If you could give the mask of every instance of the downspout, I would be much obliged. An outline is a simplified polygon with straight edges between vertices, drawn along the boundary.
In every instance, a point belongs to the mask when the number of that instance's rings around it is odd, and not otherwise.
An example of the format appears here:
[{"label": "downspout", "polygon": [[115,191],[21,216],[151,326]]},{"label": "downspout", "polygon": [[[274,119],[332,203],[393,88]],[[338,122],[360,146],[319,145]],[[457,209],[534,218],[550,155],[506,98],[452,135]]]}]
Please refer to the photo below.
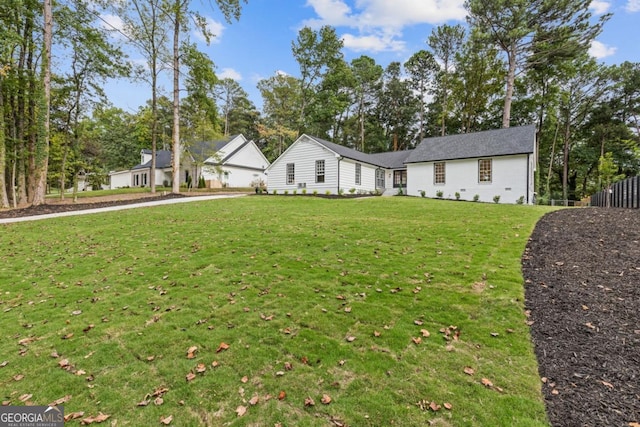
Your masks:
[{"label": "downspout", "polygon": [[526,194],[527,204],[531,203],[530,202],[530,154],[527,154],[527,166],[526,185]]},{"label": "downspout", "polygon": [[339,155],[336,155],[337,161],[337,192],[336,194],[340,195],[340,162],[342,159],[343,158]]}]

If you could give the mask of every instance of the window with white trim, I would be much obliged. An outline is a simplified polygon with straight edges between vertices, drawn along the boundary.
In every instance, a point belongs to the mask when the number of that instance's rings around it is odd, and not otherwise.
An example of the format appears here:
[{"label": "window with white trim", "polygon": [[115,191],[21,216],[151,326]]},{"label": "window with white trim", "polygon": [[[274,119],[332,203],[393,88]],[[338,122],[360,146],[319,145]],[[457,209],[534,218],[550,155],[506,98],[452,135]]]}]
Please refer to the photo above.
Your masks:
[{"label": "window with white trim", "polygon": [[385,188],[385,171],[382,169],[376,169],[376,188]]},{"label": "window with white trim", "polygon": [[478,161],[479,179],[478,177],[480,183],[492,183],[492,159],[481,159]]},{"label": "window with white trim", "polygon": [[318,183],[324,183],[325,181],[325,161],[323,160],[316,160],[315,165],[315,172],[316,178],[315,182]]},{"label": "window with white trim", "polygon": [[396,188],[406,188],[407,182],[407,170],[395,170],[393,173],[393,187]]},{"label": "window with white trim", "polygon": [[434,163],[434,184],[445,184],[445,173],[446,169],[445,166],[445,162],[438,162]]},{"label": "window with white trim", "polygon": [[295,164],[293,163],[288,163],[286,166],[286,182],[288,185],[296,183],[295,182]]},{"label": "window with white trim", "polygon": [[357,163],[355,166],[355,183],[356,185],[360,185],[361,183],[361,164]]}]

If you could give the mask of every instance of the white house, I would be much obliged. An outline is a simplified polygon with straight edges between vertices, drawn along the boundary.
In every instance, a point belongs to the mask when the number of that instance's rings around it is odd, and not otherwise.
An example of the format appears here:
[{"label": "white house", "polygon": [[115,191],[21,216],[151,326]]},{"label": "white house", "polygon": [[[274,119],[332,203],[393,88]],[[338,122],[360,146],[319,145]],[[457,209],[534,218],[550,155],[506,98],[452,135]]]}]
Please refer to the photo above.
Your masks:
[{"label": "white house", "polygon": [[265,171],[270,164],[262,152],[253,141],[247,139],[241,134],[222,141],[198,142],[187,149],[194,161],[193,168],[193,176],[203,176],[209,187],[253,187],[261,183],[266,183],[266,176]]},{"label": "white house", "polygon": [[406,160],[408,180],[407,195],[418,196],[425,190],[427,197],[437,197],[439,193],[445,198],[455,199],[457,192],[462,200],[473,200],[477,196],[480,201],[491,202],[498,195],[501,203],[515,203],[519,200],[526,204],[534,204],[534,173],[536,165],[535,152],[535,125],[531,125],[480,132],[424,139],[412,152]]},{"label": "white house", "polygon": [[[264,172],[269,163],[260,150],[253,141],[247,141],[243,135],[237,135],[227,140],[197,143],[190,147],[185,149],[181,156],[180,177],[180,185],[190,183],[195,187],[202,175],[210,188],[221,187],[250,187],[260,180],[264,181],[266,177]],[[113,172],[109,174],[110,183],[109,188],[113,189],[125,187],[146,187],[150,185],[151,158],[151,150],[143,149],[141,153],[141,162],[130,170]],[[171,163],[172,153],[168,150],[156,150],[156,186],[171,185],[173,172]]]},{"label": "white house", "polygon": [[360,193],[389,192],[406,190],[407,175],[404,161],[410,152],[406,151],[374,154],[367,154],[308,135],[302,135],[277,159],[267,169],[268,181],[267,190],[271,193],[275,190],[279,193],[305,190],[309,193],[316,191],[320,194],[328,193],[334,194],[354,192]]}]

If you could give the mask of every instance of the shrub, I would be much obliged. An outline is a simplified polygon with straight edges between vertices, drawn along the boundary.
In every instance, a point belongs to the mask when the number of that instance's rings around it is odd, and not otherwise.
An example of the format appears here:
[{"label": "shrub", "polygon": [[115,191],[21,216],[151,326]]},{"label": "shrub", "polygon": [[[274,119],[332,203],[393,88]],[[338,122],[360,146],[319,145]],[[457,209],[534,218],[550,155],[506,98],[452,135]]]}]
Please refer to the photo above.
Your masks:
[{"label": "shrub", "polygon": [[272,192],[273,195],[277,195],[277,191],[275,188]]},{"label": "shrub", "polygon": [[422,198],[426,197],[426,192],[425,190],[421,190],[420,193]]},{"label": "shrub", "polygon": [[164,181],[163,179],[163,187],[168,188],[169,186],[169,181],[165,179]]},{"label": "shrub", "polygon": [[289,193],[289,191],[288,190],[284,190],[284,195],[288,195]]},{"label": "shrub", "polygon": [[339,191],[339,193],[338,194],[342,196],[344,193],[344,189],[340,188]]},{"label": "shrub", "polygon": [[499,203],[500,200],[500,196],[499,195],[495,195],[493,198],[494,203]]},{"label": "shrub", "polygon": [[350,194],[354,194],[356,190],[355,188],[350,188],[349,191]]},{"label": "shrub", "polygon": [[326,190],[325,193],[326,195],[330,195],[331,193],[331,191],[330,190]]},{"label": "shrub", "polygon": [[313,193],[312,193],[315,197],[318,193],[318,191],[317,190],[313,190]]},{"label": "shrub", "polygon": [[198,185],[196,186],[200,189],[206,188],[206,183],[204,177],[205,176],[200,176],[198,180]]},{"label": "shrub", "polygon": [[401,196],[402,194],[403,196],[403,190],[401,186],[398,190],[397,195]]},{"label": "shrub", "polygon": [[480,200],[480,196],[477,194],[475,194],[473,198],[474,203],[475,202],[478,202]]},{"label": "shrub", "polygon": [[302,194],[305,195],[307,194],[307,192],[306,188],[303,188],[302,190]]},{"label": "shrub", "polygon": [[461,196],[459,192],[455,192],[455,198],[456,200],[460,200],[460,198]]},{"label": "shrub", "polygon": [[297,194],[297,190],[294,189],[292,192],[293,195],[296,195]]},{"label": "shrub", "polygon": [[524,196],[520,196],[517,200],[516,202],[519,206],[520,205],[524,204]]},{"label": "shrub", "polygon": [[440,190],[436,192],[436,197],[438,198],[442,198],[443,196],[443,191]]}]

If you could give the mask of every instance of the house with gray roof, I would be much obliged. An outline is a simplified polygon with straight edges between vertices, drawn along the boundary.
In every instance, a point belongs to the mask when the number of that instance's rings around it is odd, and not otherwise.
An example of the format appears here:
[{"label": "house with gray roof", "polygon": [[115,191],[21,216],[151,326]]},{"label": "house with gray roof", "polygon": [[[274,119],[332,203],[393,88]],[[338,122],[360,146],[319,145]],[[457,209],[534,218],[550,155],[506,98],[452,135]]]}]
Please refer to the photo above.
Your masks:
[{"label": "house with gray roof", "polygon": [[302,135],[277,159],[267,168],[268,180],[268,191],[280,193],[298,191],[338,194],[352,189],[359,193],[405,194],[415,196],[440,197],[444,198],[493,202],[497,196],[501,203],[515,203],[520,200],[527,205],[534,202],[535,140],[535,125],[473,133],[431,138],[425,138],[414,150],[369,154],[361,152],[312,136]]},{"label": "house with gray roof", "polygon": [[405,161],[408,177],[407,194],[417,196],[424,192],[427,197],[459,198],[463,200],[476,200],[491,202],[498,196],[501,203],[515,203],[519,200],[526,204],[534,203],[534,175],[536,163],[535,154],[535,125],[529,125],[472,133],[429,138],[424,139],[412,152]]},{"label": "house with gray roof", "polygon": [[[190,183],[195,186],[202,175],[208,188],[230,187],[234,188],[249,187],[266,179],[265,170],[270,163],[254,142],[248,140],[242,135],[236,135],[223,140],[197,142],[186,148],[181,156],[180,177],[180,185]],[[143,149],[141,153],[141,162],[130,170],[110,172],[110,188],[135,187],[146,187],[150,185],[151,162],[151,150]],[[172,152],[168,150],[156,150],[156,185],[160,186],[165,185],[170,187],[172,180]]]},{"label": "house with gray roof", "polygon": [[276,191],[281,194],[288,190],[289,194],[294,191],[311,193],[316,191],[320,194],[330,193],[337,194],[344,192],[395,194],[401,190],[406,191],[407,169],[404,161],[411,151],[401,151],[388,153],[368,154],[309,135],[302,135],[277,159],[267,168],[268,182],[268,192]]}]

